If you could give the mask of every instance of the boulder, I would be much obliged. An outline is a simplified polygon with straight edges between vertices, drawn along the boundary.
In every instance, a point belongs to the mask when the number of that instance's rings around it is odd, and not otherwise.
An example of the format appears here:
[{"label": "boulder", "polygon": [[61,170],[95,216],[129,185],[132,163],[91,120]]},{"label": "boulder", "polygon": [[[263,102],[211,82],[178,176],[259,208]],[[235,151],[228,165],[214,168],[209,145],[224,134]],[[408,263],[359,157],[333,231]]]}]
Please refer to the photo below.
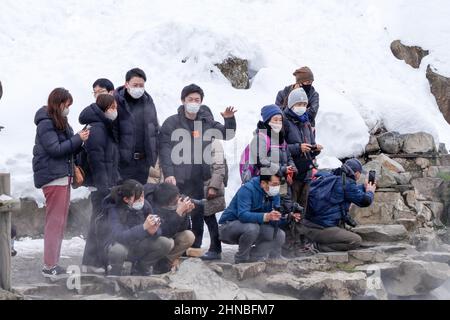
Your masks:
[{"label": "boulder", "polygon": [[276,293],[295,297],[299,299],[310,300],[350,300],[356,297],[364,295],[366,288],[366,275],[361,272],[348,273],[344,272],[335,272],[331,273],[319,272],[313,272],[304,277],[297,277],[291,274],[279,274],[268,277],[267,282],[268,288]]},{"label": "boulder", "polygon": [[351,230],[360,235],[364,241],[385,242],[392,242],[405,240],[408,237],[408,233],[406,229],[403,225],[367,225],[363,226],[359,226]]},{"label": "boulder", "polygon": [[376,153],[380,151],[380,146],[378,142],[378,140],[376,136],[371,135],[370,138],[369,142],[366,147],[365,150],[365,152],[369,154],[374,153]]},{"label": "boulder", "polygon": [[439,160],[439,164],[442,166],[450,166],[450,155],[442,155]]},{"label": "boulder", "polygon": [[435,178],[443,178],[441,177],[449,176],[450,178],[450,166],[431,166],[427,169],[426,173],[426,177]]},{"label": "boulder", "polygon": [[406,201],[406,205],[411,208],[415,208],[416,202],[415,191],[413,190],[409,190],[405,192],[404,191],[403,196]]},{"label": "boulder", "polygon": [[405,173],[405,170],[401,164],[385,155],[386,154],[381,154],[373,161],[376,161],[380,163],[383,168],[389,171],[397,173]]},{"label": "boulder", "polygon": [[235,57],[229,57],[221,63],[216,65],[222,73],[231,83],[234,88],[239,89],[248,89],[250,86],[249,69],[249,65],[247,60],[242,59]]},{"label": "boulder", "polygon": [[430,178],[421,178],[413,179],[411,182],[415,189],[416,199],[420,201],[435,201],[439,202],[441,197],[440,195],[441,189],[441,185],[442,187],[444,180],[437,178]]},{"label": "boulder", "polygon": [[416,203],[417,213],[418,211],[417,217],[422,223],[426,223],[427,222],[436,220],[438,224],[442,225],[442,221],[444,210],[444,204],[440,202],[424,201],[417,201]]},{"label": "boulder", "polygon": [[444,284],[450,277],[450,268],[448,264],[433,262],[406,260],[399,263],[397,268],[389,269],[381,271],[381,278],[386,289],[389,294],[402,297],[411,296],[417,296],[426,294]]},{"label": "boulder", "polygon": [[437,73],[436,70],[429,65],[427,69],[426,75],[430,85],[431,91],[435,98],[439,108],[444,117],[446,121],[450,123],[450,78],[445,77]]},{"label": "boulder", "polygon": [[298,300],[294,298],[289,296],[270,293],[266,293],[256,289],[244,288],[241,289],[242,296],[242,300],[264,301],[269,300]]},{"label": "boulder", "polygon": [[384,152],[390,154],[397,154],[401,151],[403,143],[403,140],[401,135],[397,132],[387,132],[377,137],[379,145],[383,153]]},{"label": "boulder", "polygon": [[357,250],[353,250],[348,252],[349,256],[364,263],[383,262],[386,258],[386,254],[382,252],[374,250],[366,249],[359,249]]},{"label": "boulder", "polygon": [[412,174],[409,172],[403,172],[405,173],[395,174],[394,178],[395,178],[398,185],[409,185],[412,179]]},{"label": "boulder", "polygon": [[436,145],[433,136],[427,133],[423,132],[418,132],[420,133],[408,134],[403,135],[403,145],[402,149],[404,153],[410,154],[415,153],[428,153],[436,151]]},{"label": "boulder", "polygon": [[23,300],[23,297],[17,294],[7,291],[0,289],[0,301],[8,301],[19,300]]},{"label": "boulder", "polygon": [[86,199],[76,199],[71,202],[70,206],[68,219],[66,232],[68,235],[77,236],[84,235],[82,236],[87,237],[88,232],[90,223],[90,219],[92,214],[92,204],[89,198]]},{"label": "boulder", "polygon": [[441,154],[445,155],[449,154],[449,150],[447,148],[445,143],[439,143],[439,147],[438,150],[439,154]]},{"label": "boulder", "polygon": [[266,264],[263,262],[256,262],[258,263],[254,263],[238,264],[233,266],[233,270],[235,273],[238,280],[240,281],[256,277],[261,274],[266,270]]},{"label": "boulder", "polygon": [[429,160],[425,158],[417,158],[415,162],[417,166],[418,166],[422,169],[424,169],[428,168],[431,164]]},{"label": "boulder", "polygon": [[120,288],[126,292],[131,295],[135,295],[142,291],[148,291],[154,289],[167,288],[169,285],[169,281],[161,277],[154,276],[148,277],[125,276],[123,277],[118,277],[117,282]]},{"label": "boulder", "polygon": [[416,46],[407,46],[402,44],[400,40],[397,40],[392,42],[391,46],[391,50],[394,55],[397,59],[405,61],[406,63],[414,68],[419,69],[422,59],[430,54],[428,50],[424,50],[420,47]]},{"label": "boulder", "polygon": [[195,300],[195,294],[193,290],[187,289],[181,289],[164,288],[160,289],[156,289],[147,291],[139,295],[139,299],[144,300],[151,300],[172,301],[184,301]]},{"label": "boulder", "polygon": [[408,232],[412,232],[417,229],[418,225],[418,222],[417,218],[400,218],[395,220],[396,223],[399,224],[403,225],[407,230]]},{"label": "boulder", "polygon": [[349,256],[347,252],[331,252],[327,253],[319,253],[318,256],[321,257],[325,257],[329,263],[348,263],[349,261]]},{"label": "boulder", "polygon": [[404,218],[413,218],[415,215],[413,211],[405,204],[403,198],[400,193],[394,192],[376,192],[373,204],[370,207],[362,208],[352,205],[350,211],[351,216],[361,225],[378,224],[388,225],[394,223],[395,219]]},{"label": "boulder", "polygon": [[[298,276],[302,276],[311,272],[316,271],[320,271],[325,272],[330,270],[334,267],[327,261],[327,257],[323,255],[316,255],[314,256],[306,257],[302,257],[294,259],[289,260],[285,268],[283,269],[278,269],[278,272],[288,272],[294,275]],[[273,266],[268,265],[268,271],[273,271]],[[268,273],[274,273],[270,272]]]},{"label": "boulder", "polygon": [[236,300],[241,294],[239,287],[232,282],[224,279],[211,270],[204,262],[198,259],[188,259],[181,264],[178,271],[176,273],[169,275],[170,281],[170,287],[174,289],[178,289],[193,290],[197,300]]}]

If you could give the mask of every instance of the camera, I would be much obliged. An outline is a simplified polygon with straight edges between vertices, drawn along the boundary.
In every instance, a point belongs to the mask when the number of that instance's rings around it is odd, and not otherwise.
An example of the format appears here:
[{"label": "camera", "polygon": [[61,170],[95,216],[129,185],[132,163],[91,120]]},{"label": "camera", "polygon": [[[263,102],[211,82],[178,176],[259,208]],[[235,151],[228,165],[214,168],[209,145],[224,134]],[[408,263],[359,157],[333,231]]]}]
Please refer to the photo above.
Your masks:
[{"label": "camera", "polygon": [[160,217],[157,215],[150,215],[150,217],[152,217],[154,219],[157,224],[159,224],[161,221]]},{"label": "camera", "polygon": [[312,145],[311,147],[311,151],[317,151],[318,150],[318,146],[316,145]]},{"label": "camera", "polygon": [[185,195],[182,195],[181,198],[183,201],[187,198],[189,198],[190,201],[197,207],[201,207],[205,205],[207,201],[206,199],[200,199],[202,200],[194,199],[193,199]]},{"label": "camera", "polygon": [[348,214],[345,219],[345,223],[350,226],[354,228],[358,226],[358,223]]}]

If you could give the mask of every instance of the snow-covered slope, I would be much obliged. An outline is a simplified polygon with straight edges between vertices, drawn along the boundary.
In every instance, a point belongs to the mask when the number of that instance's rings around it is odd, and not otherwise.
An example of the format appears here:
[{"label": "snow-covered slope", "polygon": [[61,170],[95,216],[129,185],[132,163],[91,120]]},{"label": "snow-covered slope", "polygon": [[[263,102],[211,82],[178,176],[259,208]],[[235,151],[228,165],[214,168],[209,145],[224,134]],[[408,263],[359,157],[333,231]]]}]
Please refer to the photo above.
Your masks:
[{"label": "snow-covered slope", "polygon": [[[34,196],[42,201],[41,192],[34,189],[32,180],[31,157],[35,129],[33,118],[38,107],[44,105],[49,92],[57,86],[64,86],[73,93],[75,100],[69,120],[76,129],[80,129],[77,120],[79,112],[93,100],[91,84],[97,77],[108,77],[118,85],[123,84],[125,71],[138,65],[148,73],[148,90],[155,99],[161,122],[176,111],[180,93],[184,85],[194,82],[202,86],[206,93],[205,103],[211,107],[218,118],[225,107],[231,105],[238,107],[238,139],[226,145],[232,168],[232,180],[228,194],[229,198],[239,186],[237,161],[254,128],[262,106],[273,103],[278,90],[293,81],[292,71],[306,64],[316,73],[316,89],[321,93],[321,108],[318,120],[318,141],[326,147],[321,159],[322,166],[337,165],[337,157],[359,154],[369,139],[368,131],[378,121],[383,121],[388,129],[404,133],[424,130],[433,134],[437,140],[450,145],[450,127],[440,114],[425,77],[426,65],[431,62],[443,74],[450,75],[450,25],[448,21],[450,6],[446,0],[421,1],[294,0],[278,1],[235,0],[223,1],[178,0],[173,1],[71,0],[14,1],[6,0],[0,3],[0,78],[4,87],[4,96],[0,103],[0,124],[7,128],[0,135],[0,171],[12,172],[14,196]],[[231,54],[249,59],[252,69],[259,71],[254,79],[250,90],[235,90],[213,65]],[[431,51],[418,71],[394,58],[389,49],[391,41],[401,39],[407,44],[419,45]],[[80,190],[74,196],[86,195],[86,191]]]}]

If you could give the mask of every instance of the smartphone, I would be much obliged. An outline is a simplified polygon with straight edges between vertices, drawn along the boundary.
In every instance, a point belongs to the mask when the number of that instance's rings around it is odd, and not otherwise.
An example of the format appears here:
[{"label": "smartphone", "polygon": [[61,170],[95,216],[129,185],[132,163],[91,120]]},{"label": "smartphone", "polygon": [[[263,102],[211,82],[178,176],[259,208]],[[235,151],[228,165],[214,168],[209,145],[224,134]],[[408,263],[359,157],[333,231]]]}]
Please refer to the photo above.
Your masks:
[{"label": "smartphone", "polygon": [[369,173],[369,175],[368,179],[369,183],[374,184],[376,180],[376,171],[372,170]]}]

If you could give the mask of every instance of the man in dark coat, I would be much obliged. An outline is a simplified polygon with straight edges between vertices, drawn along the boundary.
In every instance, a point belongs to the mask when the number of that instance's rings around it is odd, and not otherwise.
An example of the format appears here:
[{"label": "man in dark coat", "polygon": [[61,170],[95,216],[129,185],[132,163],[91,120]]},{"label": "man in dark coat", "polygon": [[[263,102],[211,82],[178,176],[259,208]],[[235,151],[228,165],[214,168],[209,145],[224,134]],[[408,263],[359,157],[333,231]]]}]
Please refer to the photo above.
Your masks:
[{"label": "man in dark coat", "polygon": [[314,75],[311,70],[307,67],[302,67],[294,72],[293,74],[296,78],[296,83],[292,85],[287,86],[279,92],[276,98],[276,105],[277,105],[284,110],[287,106],[289,94],[295,89],[302,88],[304,89],[308,97],[308,111],[307,111],[311,125],[314,129],[315,125],[315,120],[320,107],[319,102],[319,94],[312,85],[314,81]]},{"label": "man in dark coat", "polygon": [[[193,84],[184,88],[181,95],[183,105],[178,108],[178,113],[168,118],[161,128],[160,145],[160,163],[167,183],[177,185],[183,194],[197,200],[204,199],[204,183],[211,178],[211,159],[203,159],[204,151],[210,145],[213,138],[221,140],[230,140],[234,138],[236,127],[235,110],[231,106],[222,113],[225,121],[225,126],[215,121],[210,109],[202,104],[204,96],[203,89]],[[198,206],[192,213],[192,228],[196,238],[192,248],[201,248],[203,235],[204,219],[207,224],[209,219],[215,219],[216,216],[204,217],[202,207]]]},{"label": "man in dark coat", "polygon": [[124,180],[129,179],[134,179],[143,184],[147,182],[149,174],[149,169],[156,164],[158,156],[158,142],[159,126],[156,109],[152,97],[145,90],[145,85],[147,78],[143,70],[135,68],[129,71],[126,76],[126,82],[125,86],[119,87],[115,93],[115,97],[118,104],[118,120],[116,124],[116,130],[119,140],[120,164],[119,168],[121,176]]}]

